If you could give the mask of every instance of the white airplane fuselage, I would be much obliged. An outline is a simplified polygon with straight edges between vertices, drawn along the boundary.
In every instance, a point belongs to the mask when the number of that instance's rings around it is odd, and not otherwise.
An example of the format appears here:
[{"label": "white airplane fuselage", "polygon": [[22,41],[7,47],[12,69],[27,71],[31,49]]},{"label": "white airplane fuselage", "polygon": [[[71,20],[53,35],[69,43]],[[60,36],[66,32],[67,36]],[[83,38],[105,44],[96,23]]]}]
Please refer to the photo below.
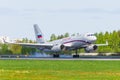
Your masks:
[{"label": "white airplane fuselage", "polygon": [[62,47],[69,47],[65,49],[67,50],[71,50],[75,49],[84,48],[87,46],[85,45],[89,45],[93,43],[97,40],[96,36],[93,34],[85,34],[83,35],[79,35],[71,37],[69,37],[57,40],[50,42],[47,43],[49,44],[53,44],[53,48],[49,49],[46,49],[45,47],[44,51],[51,51],[56,52],[63,51],[62,48],[60,50],[60,47],[64,46]]}]

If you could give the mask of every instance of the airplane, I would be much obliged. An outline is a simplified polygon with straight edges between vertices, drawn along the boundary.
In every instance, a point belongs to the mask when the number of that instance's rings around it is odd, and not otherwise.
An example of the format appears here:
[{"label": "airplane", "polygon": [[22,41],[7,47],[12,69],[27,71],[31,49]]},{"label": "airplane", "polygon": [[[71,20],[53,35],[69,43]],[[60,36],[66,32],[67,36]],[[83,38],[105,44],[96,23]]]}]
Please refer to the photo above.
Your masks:
[{"label": "airplane", "polygon": [[54,59],[55,57],[59,57],[59,52],[69,50],[75,50],[75,55],[73,55],[73,58],[77,58],[79,57],[78,53],[78,49],[84,48],[85,52],[89,52],[94,51],[99,47],[97,46],[107,46],[108,44],[107,40],[105,44],[95,44],[93,43],[97,40],[97,36],[96,38],[95,34],[91,33],[87,33],[82,35],[73,36],[57,40],[49,42],[46,42],[44,39],[43,33],[41,31],[37,24],[32,25],[34,26],[34,28],[36,40],[37,43],[20,43],[6,42],[4,43],[15,44],[23,46],[36,48],[44,52],[52,52],[56,54],[53,54]]}]

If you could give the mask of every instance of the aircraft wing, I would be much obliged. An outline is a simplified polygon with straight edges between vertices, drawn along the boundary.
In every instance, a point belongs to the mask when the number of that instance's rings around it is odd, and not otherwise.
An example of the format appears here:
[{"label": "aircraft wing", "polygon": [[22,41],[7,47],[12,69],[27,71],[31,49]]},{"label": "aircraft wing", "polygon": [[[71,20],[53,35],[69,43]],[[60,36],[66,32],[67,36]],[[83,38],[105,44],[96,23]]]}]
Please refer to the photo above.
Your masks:
[{"label": "aircraft wing", "polygon": [[16,43],[8,42],[4,42],[7,44],[12,44],[24,46],[28,47],[37,48],[45,48],[45,47],[49,48],[53,47],[53,44],[45,43],[46,44],[34,43]]},{"label": "aircraft wing", "polygon": [[[101,46],[108,46],[108,41],[105,42],[107,43],[101,44],[94,44],[92,45]],[[82,45],[81,48],[85,48],[90,45],[92,44],[85,44],[87,45]]]},{"label": "aircraft wing", "polygon": [[94,44],[97,46],[108,46],[108,42],[107,40],[105,44]]}]

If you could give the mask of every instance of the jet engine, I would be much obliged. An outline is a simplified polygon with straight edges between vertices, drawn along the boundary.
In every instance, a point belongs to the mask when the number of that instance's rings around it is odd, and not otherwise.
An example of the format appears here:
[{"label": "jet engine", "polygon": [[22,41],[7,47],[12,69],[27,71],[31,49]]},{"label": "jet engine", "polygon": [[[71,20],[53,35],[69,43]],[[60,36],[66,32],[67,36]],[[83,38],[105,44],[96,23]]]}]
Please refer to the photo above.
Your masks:
[{"label": "jet engine", "polygon": [[85,49],[86,53],[87,51],[88,53],[96,50],[98,46],[94,45],[89,45],[91,46],[87,46]]},{"label": "jet engine", "polygon": [[51,50],[55,52],[64,51],[65,50],[65,46],[63,45],[57,45],[53,46]]}]

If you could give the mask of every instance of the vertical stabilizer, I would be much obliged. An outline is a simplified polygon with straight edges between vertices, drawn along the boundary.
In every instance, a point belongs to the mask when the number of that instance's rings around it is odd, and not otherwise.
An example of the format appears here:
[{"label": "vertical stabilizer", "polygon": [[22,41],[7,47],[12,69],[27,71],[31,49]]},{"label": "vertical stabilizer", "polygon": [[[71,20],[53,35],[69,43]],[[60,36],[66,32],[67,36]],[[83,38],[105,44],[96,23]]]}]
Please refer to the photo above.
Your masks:
[{"label": "vertical stabilizer", "polygon": [[37,24],[34,24],[34,28],[36,39],[37,43],[45,43],[43,35],[40,29]]}]

